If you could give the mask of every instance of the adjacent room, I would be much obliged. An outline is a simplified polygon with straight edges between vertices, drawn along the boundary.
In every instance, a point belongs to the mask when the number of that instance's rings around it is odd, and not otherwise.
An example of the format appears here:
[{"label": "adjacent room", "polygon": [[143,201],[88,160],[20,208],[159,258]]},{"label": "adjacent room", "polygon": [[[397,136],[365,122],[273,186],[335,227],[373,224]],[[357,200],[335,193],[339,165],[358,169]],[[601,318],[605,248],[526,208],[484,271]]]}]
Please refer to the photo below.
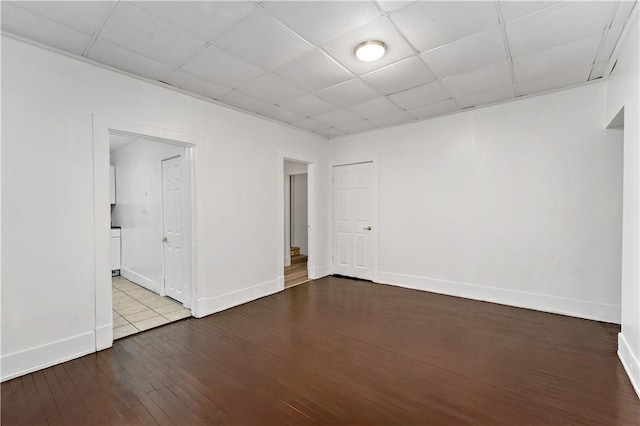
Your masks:
[{"label": "adjacent room", "polygon": [[0,419],[3,425],[203,424],[240,425],[319,424],[519,425],[640,425],[640,231],[639,38],[637,1],[278,1],[1,1],[1,204]]},{"label": "adjacent room", "polygon": [[191,214],[189,191],[189,181],[184,177],[185,146],[115,134],[109,136],[110,150],[111,246],[110,257],[112,277],[113,340],[191,316],[188,295],[192,287],[189,275],[183,273],[188,270],[192,260],[188,250],[184,250],[184,243],[191,239],[190,231],[182,221]]},{"label": "adjacent room", "polygon": [[284,270],[285,282],[285,288],[301,284],[309,281],[308,266],[308,168],[306,163],[284,160],[284,196],[285,250],[285,266]]}]

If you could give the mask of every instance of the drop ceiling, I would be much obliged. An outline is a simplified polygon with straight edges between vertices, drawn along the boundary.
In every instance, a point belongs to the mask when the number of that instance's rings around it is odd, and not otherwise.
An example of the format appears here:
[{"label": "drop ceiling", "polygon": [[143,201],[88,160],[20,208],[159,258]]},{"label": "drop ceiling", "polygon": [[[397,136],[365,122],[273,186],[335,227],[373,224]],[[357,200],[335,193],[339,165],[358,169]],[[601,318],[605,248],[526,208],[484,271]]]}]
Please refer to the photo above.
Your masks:
[{"label": "drop ceiling", "polygon": [[[579,84],[601,78],[624,27],[636,5],[636,1],[468,1],[340,1],[201,1],[138,1],[2,2],[2,31],[40,43],[246,111],[330,138],[410,122]],[[356,59],[352,50],[360,41],[378,39],[388,45],[388,52],[377,62],[363,62]]]}]

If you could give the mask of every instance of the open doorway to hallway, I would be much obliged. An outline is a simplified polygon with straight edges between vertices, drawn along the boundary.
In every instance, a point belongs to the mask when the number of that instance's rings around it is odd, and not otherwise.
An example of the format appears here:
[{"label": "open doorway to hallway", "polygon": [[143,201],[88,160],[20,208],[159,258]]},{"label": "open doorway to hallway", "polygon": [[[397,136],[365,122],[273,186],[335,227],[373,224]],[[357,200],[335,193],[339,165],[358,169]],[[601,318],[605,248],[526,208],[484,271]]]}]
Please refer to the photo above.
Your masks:
[{"label": "open doorway to hallway", "polygon": [[117,339],[191,316],[190,308],[192,279],[189,266],[192,262],[192,252],[188,249],[192,240],[190,219],[193,193],[188,161],[188,147],[176,144],[145,139],[135,135],[111,134],[110,138],[111,200],[111,248],[110,257],[112,276],[113,338]]},{"label": "open doorway to hallway", "polygon": [[308,265],[309,245],[308,231],[309,227],[308,218],[308,164],[289,160],[284,160],[284,184],[285,244],[286,248],[284,270],[285,288],[294,286],[309,281]]}]

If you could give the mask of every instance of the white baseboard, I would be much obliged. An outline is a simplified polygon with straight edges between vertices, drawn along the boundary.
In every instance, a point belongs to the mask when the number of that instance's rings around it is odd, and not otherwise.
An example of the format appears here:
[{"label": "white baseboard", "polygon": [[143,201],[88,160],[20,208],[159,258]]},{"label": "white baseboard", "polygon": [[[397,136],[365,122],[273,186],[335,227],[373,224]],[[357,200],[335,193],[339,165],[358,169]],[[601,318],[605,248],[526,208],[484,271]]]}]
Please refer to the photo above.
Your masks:
[{"label": "white baseboard", "polygon": [[95,337],[95,341],[96,351],[98,351],[109,348],[113,346],[113,322],[96,328]]},{"label": "white baseboard", "polygon": [[330,265],[325,265],[321,266],[315,267],[315,270],[314,279],[319,279],[329,275],[331,275],[331,270]]},{"label": "white baseboard", "polygon": [[285,276],[283,275],[279,275],[277,278],[277,286],[278,290],[282,290],[284,289],[285,281]]},{"label": "white baseboard", "polygon": [[61,363],[95,352],[95,333],[92,331],[56,341],[43,345],[19,351],[2,356],[0,368],[2,382],[17,377]]},{"label": "white baseboard", "polygon": [[159,293],[160,287],[158,283],[146,277],[131,270],[123,267],[120,271],[121,276],[132,282],[141,286],[155,293]]},{"label": "white baseboard", "polygon": [[633,353],[626,340],[623,333],[618,333],[618,356],[637,395],[640,399],[640,363],[637,358]]},{"label": "white baseboard", "polygon": [[203,308],[198,310],[198,316],[202,317],[231,308],[281,291],[283,289],[278,287],[278,279],[277,279],[221,295],[205,299],[200,299],[197,303]]},{"label": "white baseboard", "polygon": [[413,289],[478,300],[524,308],[606,322],[620,324],[620,305],[612,305],[526,292],[498,288],[431,278],[392,273],[380,272],[377,282]]}]

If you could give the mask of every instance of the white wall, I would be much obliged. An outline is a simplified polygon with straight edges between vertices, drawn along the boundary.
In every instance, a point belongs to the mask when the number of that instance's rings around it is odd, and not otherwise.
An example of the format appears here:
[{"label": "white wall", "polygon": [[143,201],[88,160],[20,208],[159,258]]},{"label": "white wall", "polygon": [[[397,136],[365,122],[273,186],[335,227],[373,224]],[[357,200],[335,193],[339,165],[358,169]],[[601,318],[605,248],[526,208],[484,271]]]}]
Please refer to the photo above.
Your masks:
[{"label": "white wall", "polygon": [[[124,75],[8,38],[2,37],[2,247],[2,375],[4,379],[84,354],[95,350],[96,311],[94,262],[92,114],[205,136],[206,144],[197,149],[196,179],[199,190],[197,230],[201,243],[198,248],[198,309],[201,314],[211,313],[276,291],[279,272],[276,250],[282,234],[278,227],[278,177],[282,172],[278,152],[299,153],[319,160],[318,196],[327,198],[326,141],[306,133],[241,113]],[[320,224],[317,234],[318,271],[327,270],[327,213],[319,203],[317,214]]]},{"label": "white wall", "polygon": [[638,394],[640,397],[640,234],[639,230],[640,204],[640,184],[639,113],[639,38],[637,19],[629,34],[616,66],[611,75],[608,84],[606,125],[610,122],[624,106],[624,172],[622,266],[622,331],[619,338],[619,355]]},{"label": "white wall", "polygon": [[379,281],[438,292],[619,323],[620,300],[622,149],[620,133],[604,130],[606,85],[601,83],[448,116],[331,141],[329,154],[333,161],[360,152],[379,152],[379,258]]},{"label": "white wall", "polygon": [[122,263],[121,274],[128,279],[155,292],[160,291],[163,275],[163,220],[162,175],[161,164],[162,160],[185,154],[183,147],[164,143],[139,140],[111,153],[111,164],[116,166],[116,184],[117,202],[112,213],[112,224],[122,227],[121,249],[122,253]]},{"label": "white wall", "polygon": [[308,220],[307,222],[308,213],[307,174],[297,174],[291,176],[291,201],[292,225],[292,246],[300,248],[300,254],[308,255]]}]

